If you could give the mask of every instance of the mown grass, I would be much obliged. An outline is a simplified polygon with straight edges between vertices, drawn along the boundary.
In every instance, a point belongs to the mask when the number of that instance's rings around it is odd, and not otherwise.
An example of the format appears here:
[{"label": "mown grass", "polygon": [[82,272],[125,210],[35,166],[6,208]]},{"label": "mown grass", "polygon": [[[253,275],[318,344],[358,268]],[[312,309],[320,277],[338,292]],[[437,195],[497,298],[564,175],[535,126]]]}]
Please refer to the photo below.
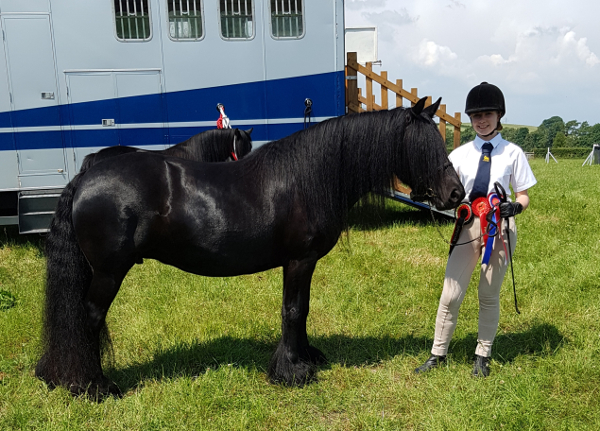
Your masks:
[{"label": "mown grass", "polygon": [[[582,160],[566,160],[546,165],[542,159],[530,163],[540,183],[530,190],[532,206],[518,218],[519,238],[514,265],[521,315],[515,313],[509,272],[501,294],[501,319],[489,379],[470,378],[477,327],[477,299],[475,279],[464,301],[448,365],[425,375],[413,375],[412,370],[428,357],[447,253],[447,249],[429,215],[392,202],[385,211],[353,213],[350,235],[320,262],[314,275],[308,328],[310,341],[327,355],[329,363],[318,372],[318,381],[303,388],[289,388],[267,383],[266,367],[280,335],[281,269],[235,278],[200,278],[150,260],[134,268],[127,277],[108,316],[114,350],[105,365],[106,374],[120,385],[126,396],[95,403],[83,398],[73,398],[62,388],[50,390],[32,374],[40,352],[40,328],[44,275],[43,238],[18,236],[10,229],[0,232],[0,290],[14,296],[0,312],[0,429],[5,430],[518,430],[600,430],[600,242],[598,202],[600,195],[600,166],[581,167]],[[440,219],[442,234],[448,239],[453,227]]]}]

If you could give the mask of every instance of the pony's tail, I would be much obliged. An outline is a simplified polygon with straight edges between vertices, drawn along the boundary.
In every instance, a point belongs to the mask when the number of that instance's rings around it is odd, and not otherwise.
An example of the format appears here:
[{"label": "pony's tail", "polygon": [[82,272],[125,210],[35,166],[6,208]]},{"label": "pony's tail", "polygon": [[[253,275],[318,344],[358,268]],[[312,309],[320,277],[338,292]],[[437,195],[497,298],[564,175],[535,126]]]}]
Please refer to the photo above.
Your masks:
[{"label": "pony's tail", "polygon": [[87,323],[84,299],[92,279],[92,270],[77,242],[72,218],[73,200],[76,189],[82,178],[80,173],[63,189],[46,241],[47,270],[45,307],[43,333],[44,353],[36,367],[36,376],[46,381],[50,386],[63,385],[69,388],[82,387],[98,376],[99,359],[97,343],[93,342]]}]

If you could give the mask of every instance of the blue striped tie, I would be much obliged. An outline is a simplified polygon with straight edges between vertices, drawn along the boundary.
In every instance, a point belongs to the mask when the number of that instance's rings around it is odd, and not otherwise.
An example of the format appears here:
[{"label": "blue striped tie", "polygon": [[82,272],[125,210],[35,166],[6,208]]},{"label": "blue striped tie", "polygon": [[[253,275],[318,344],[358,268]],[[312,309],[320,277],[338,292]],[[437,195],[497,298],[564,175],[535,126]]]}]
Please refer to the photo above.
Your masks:
[{"label": "blue striped tie", "polygon": [[491,164],[491,153],[493,149],[493,145],[487,141],[482,147],[482,153],[471,193],[469,197],[470,202],[471,202],[480,197],[486,197],[489,187]]}]

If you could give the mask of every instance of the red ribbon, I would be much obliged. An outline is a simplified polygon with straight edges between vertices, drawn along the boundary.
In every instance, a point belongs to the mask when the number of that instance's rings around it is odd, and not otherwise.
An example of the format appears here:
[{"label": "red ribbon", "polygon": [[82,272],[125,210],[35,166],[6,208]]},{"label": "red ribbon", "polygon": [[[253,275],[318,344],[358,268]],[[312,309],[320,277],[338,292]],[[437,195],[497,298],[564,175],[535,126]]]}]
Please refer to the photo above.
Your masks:
[{"label": "red ribbon", "polygon": [[481,231],[484,236],[483,238],[484,244],[487,242],[487,236],[486,232],[487,224],[487,215],[490,211],[491,207],[487,198],[488,197],[481,197],[476,199],[471,205],[473,212],[480,220]]}]

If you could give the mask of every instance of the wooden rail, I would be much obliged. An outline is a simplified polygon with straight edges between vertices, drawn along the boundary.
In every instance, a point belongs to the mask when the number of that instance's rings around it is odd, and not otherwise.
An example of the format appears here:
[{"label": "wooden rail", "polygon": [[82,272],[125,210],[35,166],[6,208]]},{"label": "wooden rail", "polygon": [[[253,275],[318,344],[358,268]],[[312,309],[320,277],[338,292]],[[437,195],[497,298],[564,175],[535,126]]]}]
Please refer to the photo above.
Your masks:
[{"label": "wooden rail", "polygon": [[[372,64],[367,62],[365,67],[357,62],[357,53],[353,52],[347,53],[346,76],[346,104],[348,113],[353,112],[357,113],[367,111],[389,109],[388,104],[388,91],[395,93],[397,107],[403,105],[403,99],[407,99],[414,105],[419,99],[416,88],[412,88],[410,92],[403,89],[403,84],[400,78],[394,83],[388,80],[387,72],[382,71],[380,75],[372,71]],[[452,116],[446,113],[446,105],[441,104],[436,114],[439,118],[439,130],[446,143],[446,124],[448,123],[454,126],[453,135],[453,148],[460,146],[461,116],[459,111]],[[377,82],[381,88],[381,105],[375,104],[375,96],[373,93],[373,81]],[[366,82],[366,87],[365,96],[362,95],[362,91],[358,86],[358,75],[359,73],[365,76]],[[432,103],[431,96],[428,95],[427,106]]]}]

